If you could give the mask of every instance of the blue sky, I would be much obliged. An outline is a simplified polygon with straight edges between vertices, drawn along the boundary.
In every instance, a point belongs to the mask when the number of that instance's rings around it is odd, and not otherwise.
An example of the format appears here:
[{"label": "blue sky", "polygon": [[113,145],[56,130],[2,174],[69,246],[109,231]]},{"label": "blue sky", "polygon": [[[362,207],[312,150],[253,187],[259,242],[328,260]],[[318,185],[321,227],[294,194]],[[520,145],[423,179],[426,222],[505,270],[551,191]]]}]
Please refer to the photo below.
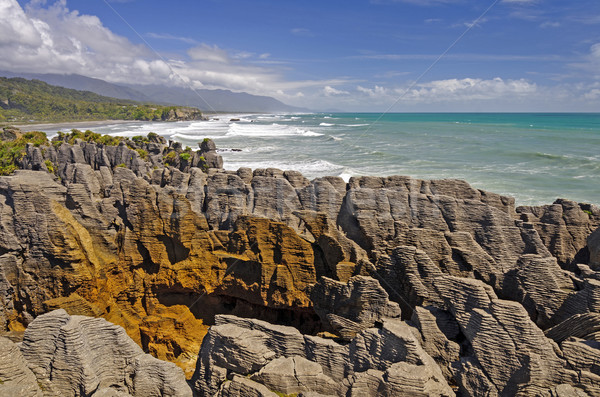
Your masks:
[{"label": "blue sky", "polygon": [[286,103],[321,110],[333,108],[350,111],[578,111],[600,111],[600,2],[596,0],[565,1],[529,0],[465,1],[461,0],[263,1],[206,0],[202,1],[106,0],[0,0],[0,70],[61,73],[77,73],[118,83],[169,84],[202,88],[222,88],[276,97]]}]

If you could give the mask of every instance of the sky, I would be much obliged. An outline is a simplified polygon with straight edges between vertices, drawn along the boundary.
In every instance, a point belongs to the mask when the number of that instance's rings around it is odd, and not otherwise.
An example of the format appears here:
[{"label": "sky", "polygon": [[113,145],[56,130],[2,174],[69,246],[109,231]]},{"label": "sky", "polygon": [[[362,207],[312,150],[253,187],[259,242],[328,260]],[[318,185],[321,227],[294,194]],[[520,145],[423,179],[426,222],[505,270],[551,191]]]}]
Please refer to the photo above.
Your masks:
[{"label": "sky", "polygon": [[0,70],[36,73],[75,73],[116,83],[161,84],[194,88],[221,89],[275,97],[285,103],[317,110],[416,112],[540,111],[553,112],[600,112],[600,0],[528,0],[304,0],[171,0],[0,0]]}]

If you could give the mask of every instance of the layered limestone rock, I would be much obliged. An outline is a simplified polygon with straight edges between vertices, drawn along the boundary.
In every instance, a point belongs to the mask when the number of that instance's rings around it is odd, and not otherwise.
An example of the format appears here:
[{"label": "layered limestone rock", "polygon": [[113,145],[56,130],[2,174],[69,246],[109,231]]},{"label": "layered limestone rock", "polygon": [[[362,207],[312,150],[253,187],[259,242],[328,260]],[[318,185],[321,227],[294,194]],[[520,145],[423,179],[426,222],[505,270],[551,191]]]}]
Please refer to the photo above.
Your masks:
[{"label": "layered limestone rock", "polygon": [[28,367],[19,347],[10,340],[4,337],[0,337],[0,395],[7,396],[41,397],[43,394],[39,386],[36,378],[32,371]]},{"label": "layered limestone rock", "polygon": [[[535,324],[524,306],[517,302],[499,299],[492,287],[479,280],[452,276],[443,273],[425,253],[412,247],[399,247],[394,251],[388,274],[407,279],[405,288],[412,291],[413,304],[428,305],[427,309],[416,307],[413,314],[413,322],[421,333],[424,349],[444,368],[451,368],[449,372],[464,395],[541,395],[560,384],[568,383],[592,395],[599,393],[594,371],[590,371],[589,364],[564,359],[568,350],[575,350],[574,346],[562,344],[561,348],[545,336],[542,330]],[[542,293],[544,287],[530,290],[532,296],[531,301],[525,301],[530,305],[541,302],[534,293]],[[594,331],[589,325],[579,335],[588,336]],[[561,335],[561,330],[549,331],[549,335]],[[553,307],[549,301],[549,311]]]},{"label": "layered limestone rock", "polygon": [[360,333],[348,344],[342,344],[315,336],[303,335],[294,328],[274,325],[258,320],[239,318],[220,314],[204,339],[193,381],[194,389],[202,396],[217,396],[230,395],[223,391],[230,388],[228,378],[248,377],[269,390],[282,394],[312,393],[325,396],[368,395],[397,396],[425,395],[432,396],[453,396],[454,392],[448,385],[436,363],[421,347],[411,327],[397,319],[385,319],[379,328],[369,328]]},{"label": "layered limestone rock", "polygon": [[272,395],[277,379],[283,393],[366,395],[449,394],[448,383],[467,395],[538,395],[599,394],[600,377],[594,364],[600,306],[599,241],[600,211],[596,206],[560,200],[549,206],[515,208],[513,199],[472,188],[461,180],[424,181],[401,176],[351,178],[348,184],[336,176],[308,180],[297,172],[268,169],[225,171],[212,141],[204,140],[197,152],[155,135],[115,141],[78,134],[59,137],[53,144],[26,147],[19,172],[0,178],[0,323],[6,330],[21,331],[39,315],[61,307],[76,319],[78,315],[101,317],[121,326],[143,350],[185,368],[188,378],[195,370],[195,388],[206,395]]},{"label": "layered limestone rock", "polygon": [[600,269],[600,228],[594,231],[587,239],[587,247],[589,251],[590,255],[589,266],[597,270]]},{"label": "layered limestone rock", "polygon": [[580,204],[569,200],[559,199],[551,205],[536,207],[519,207],[517,210],[523,220],[533,225],[544,243],[548,248],[550,252],[558,261],[561,266],[568,267],[575,262],[588,260],[590,253],[586,248],[587,237],[598,227],[600,219],[600,208],[587,204]]},{"label": "layered limestone rock", "polygon": [[0,338],[0,353],[3,359],[0,364],[0,393],[7,396],[139,396],[192,396],[192,392],[185,379],[183,371],[171,363],[161,361],[146,354],[128,337],[123,328],[109,323],[105,320],[81,316],[71,316],[61,309],[37,317],[26,330],[23,343],[20,348],[6,338]]},{"label": "layered limestone rock", "polygon": [[373,327],[376,323],[380,323],[385,318],[399,318],[401,313],[398,303],[390,302],[387,293],[374,278],[362,276],[355,276],[345,283],[322,277],[316,285],[312,288],[311,299],[314,309],[324,323],[329,325],[330,330],[338,334],[343,338],[349,340],[353,339],[357,333],[365,329]]}]

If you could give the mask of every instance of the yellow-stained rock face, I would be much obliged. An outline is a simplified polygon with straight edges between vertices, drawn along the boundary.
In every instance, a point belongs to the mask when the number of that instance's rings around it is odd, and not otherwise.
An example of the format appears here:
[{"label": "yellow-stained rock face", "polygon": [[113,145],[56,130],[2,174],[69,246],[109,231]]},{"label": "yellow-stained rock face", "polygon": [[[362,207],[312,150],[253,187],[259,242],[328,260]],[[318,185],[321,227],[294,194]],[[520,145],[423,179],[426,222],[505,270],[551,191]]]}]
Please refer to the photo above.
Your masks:
[{"label": "yellow-stained rock face", "polygon": [[307,287],[316,282],[316,274],[314,266],[314,257],[311,244],[301,238],[290,228],[283,224],[260,218],[242,217],[238,221],[236,230],[229,236],[228,251],[232,251],[237,255],[230,255],[226,252],[220,252],[221,259],[227,263],[227,274],[222,280],[219,286],[219,291],[230,296],[235,296],[255,304],[275,308],[297,307],[296,308],[310,307],[310,302],[305,292]]},{"label": "yellow-stained rock face", "polygon": [[[17,238],[26,241],[30,250],[13,257],[15,273],[7,280],[13,285],[25,287],[21,296],[32,295],[21,301],[18,294],[12,308],[4,307],[6,322],[11,330],[20,330],[29,320],[23,313],[40,314],[48,310],[62,308],[71,314],[101,316],[114,323],[123,326],[132,339],[157,358],[175,362],[191,377],[202,340],[216,313],[225,312],[230,308],[238,314],[254,315],[261,310],[274,310],[272,316],[281,315],[281,309],[310,313],[309,287],[317,281],[313,246],[284,223],[251,216],[240,216],[232,231],[210,230],[204,216],[193,211],[189,199],[175,191],[165,192],[138,177],[114,183],[121,193],[114,199],[95,200],[91,194],[86,197],[97,212],[85,212],[60,196],[47,197],[44,191],[30,189],[28,199],[32,204],[26,217],[15,216],[14,221],[22,232]],[[8,187],[18,192],[24,188],[21,182]],[[3,213],[12,207],[4,204]],[[5,216],[1,224],[9,226]]]}]

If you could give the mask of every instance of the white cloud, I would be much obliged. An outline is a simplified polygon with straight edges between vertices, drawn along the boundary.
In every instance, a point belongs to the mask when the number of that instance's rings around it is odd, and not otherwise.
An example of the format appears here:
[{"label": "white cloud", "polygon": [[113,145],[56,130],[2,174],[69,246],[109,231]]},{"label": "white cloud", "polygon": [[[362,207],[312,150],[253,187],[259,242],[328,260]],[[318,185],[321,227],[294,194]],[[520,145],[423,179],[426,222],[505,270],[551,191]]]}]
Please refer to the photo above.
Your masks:
[{"label": "white cloud", "polygon": [[189,44],[197,45],[199,43],[194,39],[189,37],[175,36],[170,34],[162,33],[155,33],[149,32],[146,36],[151,38],[158,39],[171,40],[180,41]]},{"label": "white cloud", "polygon": [[200,46],[194,47],[188,50],[188,54],[192,60],[197,61],[205,61],[223,63],[229,63],[230,59],[227,51],[223,50],[216,46],[211,46],[203,43]]},{"label": "white cloud", "polygon": [[547,21],[540,24],[541,29],[542,28],[557,28],[562,26],[563,25],[559,22],[553,21]]},{"label": "white cloud", "polygon": [[[229,51],[214,45],[203,43],[190,48],[187,53],[189,59],[164,59],[143,46],[133,44],[127,39],[112,32],[96,17],[69,10],[65,0],[46,1],[42,0],[31,0],[24,10],[16,0],[0,0],[0,70],[37,73],[76,73],[117,83],[167,83],[208,88],[222,88],[264,95],[273,95],[283,98],[301,98],[303,88],[338,84],[344,80],[285,81],[280,71],[269,67],[252,65],[259,62],[277,65],[277,60],[271,60],[269,53],[256,54],[245,51]],[[160,39],[170,39],[197,44],[193,39],[149,32],[148,37]]]},{"label": "white cloud", "polygon": [[496,78],[488,80],[471,78],[466,78],[462,79],[453,79],[441,80],[420,84],[406,92],[402,99],[414,101],[436,102],[443,101],[451,101],[492,100],[499,99],[503,97],[515,97],[533,94],[537,91],[537,86],[523,79],[517,80],[504,80],[500,78]]},{"label": "white cloud", "polygon": [[[112,32],[96,17],[69,10],[64,0],[31,0],[24,10],[16,0],[0,0],[0,70],[40,73],[76,73],[118,83],[149,83],[185,85],[197,88],[222,88],[262,95],[270,95],[297,105],[318,108],[332,107],[350,110],[375,110],[386,109],[400,97],[409,85],[402,83],[398,77],[406,73],[394,71],[383,75],[387,78],[394,77],[400,86],[386,86],[382,82],[370,83],[349,77],[306,80],[290,80],[286,75],[290,70],[290,62],[275,58],[266,52],[252,52],[241,49],[225,49],[211,43],[198,44],[187,38],[155,33],[147,34],[152,38],[178,40],[195,45],[177,59],[165,59],[142,46],[133,44],[127,39]],[[469,110],[482,103],[493,111],[496,104],[506,104],[501,110],[529,110],[522,105],[544,104],[551,99],[558,107],[541,110],[561,109],[564,104],[593,107],[598,104],[600,87],[586,84],[577,87],[573,84],[550,89],[522,79],[448,78],[441,80],[420,83],[411,88],[400,100],[404,108],[414,110]],[[572,71],[584,75],[587,82],[592,78],[600,79],[600,42],[591,46],[588,54],[577,64],[572,64]],[[449,54],[447,58],[473,61],[558,60],[556,56],[491,55],[473,54]],[[391,60],[406,60],[435,59],[438,55],[401,54],[368,55],[355,58]],[[298,27],[295,34],[313,34]]]},{"label": "white cloud", "polygon": [[245,51],[242,51],[235,53],[233,56],[234,59],[247,59],[252,57],[256,54],[249,52]]},{"label": "white cloud", "polygon": [[395,103],[413,107],[433,106],[433,109],[449,106],[453,109],[470,108],[471,104],[475,103],[492,105],[499,102],[504,102],[508,103],[522,101],[539,96],[537,85],[522,79],[518,80],[504,80],[500,78],[489,79],[469,78],[455,79],[436,80],[403,87],[386,87],[379,85],[368,87],[359,84],[351,97],[358,100],[355,104],[365,103],[365,99],[359,99],[367,97],[370,104],[386,108]]},{"label": "white cloud", "polygon": [[294,28],[289,31],[293,34],[293,35],[303,37],[313,37],[314,35],[312,31],[308,29],[304,28]]},{"label": "white cloud", "polygon": [[29,48],[38,47],[41,43],[41,37],[33,22],[25,14],[23,10],[16,1],[10,0],[0,0],[0,46],[21,46]]},{"label": "white cloud", "polygon": [[0,39],[0,70],[52,73],[78,73],[120,82],[124,77],[128,79],[150,65],[144,65],[136,61],[143,60],[148,53],[144,47],[134,45],[124,38],[113,33],[103,25],[97,17],[80,14],[67,8],[65,0],[56,1],[46,8],[42,7],[44,1],[31,1],[24,11],[15,0],[0,0],[0,36],[6,39]]},{"label": "white cloud", "polygon": [[574,63],[570,64],[571,67],[577,70],[586,74],[586,77],[596,79],[600,79],[600,43],[597,43],[590,46],[589,53],[583,58],[583,62]]},{"label": "white cloud", "polygon": [[366,88],[361,86],[357,86],[357,91],[362,94],[366,94],[368,96],[373,98],[380,97],[384,97],[389,95],[388,90],[383,87],[377,85],[373,87],[375,88]]},{"label": "white cloud", "polygon": [[322,91],[325,96],[331,96],[348,95],[349,93],[348,91],[340,90],[334,88],[328,85],[324,87]]},{"label": "white cloud", "polygon": [[488,19],[486,18],[480,18],[467,22],[453,24],[452,27],[464,27],[462,26],[469,28],[469,29],[475,27],[481,27],[484,23],[488,21]]},{"label": "white cloud", "polygon": [[595,100],[600,99],[600,89],[596,88],[594,89],[593,89],[584,94],[584,98],[590,100]]},{"label": "white cloud", "polygon": [[600,43],[595,43],[597,44],[592,45],[590,49],[590,53],[592,58],[598,60],[600,60]]}]

